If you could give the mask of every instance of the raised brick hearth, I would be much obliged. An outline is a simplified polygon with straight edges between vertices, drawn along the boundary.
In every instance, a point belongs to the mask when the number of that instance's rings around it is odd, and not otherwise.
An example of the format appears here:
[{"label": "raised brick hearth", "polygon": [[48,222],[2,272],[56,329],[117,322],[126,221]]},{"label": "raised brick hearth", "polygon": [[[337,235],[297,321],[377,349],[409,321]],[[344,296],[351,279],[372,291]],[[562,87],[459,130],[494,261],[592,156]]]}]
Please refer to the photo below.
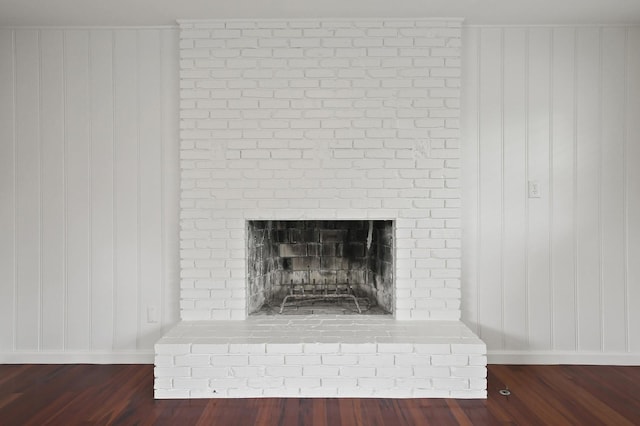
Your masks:
[{"label": "raised brick hearth", "polygon": [[[460,193],[459,112],[461,24],[459,20],[317,20],[265,21],[185,21],[180,23],[181,131],[181,322],[156,344],[156,398],[285,396],[486,397],[486,347],[460,320]],[[253,279],[271,284],[274,275],[296,277],[296,268],[316,261],[302,259],[277,261],[289,265],[276,274],[255,268],[253,252],[248,248],[249,230],[274,221],[344,221],[392,223],[390,283],[379,301],[391,315],[248,316],[265,294]],[[357,276],[366,270],[344,271],[345,264],[362,264],[366,256],[347,261],[334,254],[316,274]],[[289,255],[298,249],[290,242],[276,242]],[[321,245],[321,241],[305,241],[306,256],[310,245]]]},{"label": "raised brick hearth", "polygon": [[253,317],[244,321],[183,322],[164,337],[157,349],[156,364],[156,398],[267,397],[387,397],[393,398],[438,397],[474,398],[485,397],[486,369],[485,345],[458,321],[398,321],[380,316],[302,316],[297,317]]}]

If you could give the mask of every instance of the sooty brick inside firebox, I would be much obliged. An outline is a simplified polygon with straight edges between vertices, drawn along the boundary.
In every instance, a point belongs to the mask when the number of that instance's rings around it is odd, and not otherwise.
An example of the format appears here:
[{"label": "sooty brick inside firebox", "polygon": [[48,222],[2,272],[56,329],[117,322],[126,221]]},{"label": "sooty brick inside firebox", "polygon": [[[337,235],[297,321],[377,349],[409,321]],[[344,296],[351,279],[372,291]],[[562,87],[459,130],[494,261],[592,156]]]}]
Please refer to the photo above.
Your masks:
[{"label": "sooty brick inside firebox", "polygon": [[351,221],[249,221],[247,227],[249,312],[255,312],[265,304],[279,304],[293,285],[313,290],[313,286],[326,284],[337,285],[350,285],[359,297],[366,297],[386,311],[393,312],[393,221]]}]

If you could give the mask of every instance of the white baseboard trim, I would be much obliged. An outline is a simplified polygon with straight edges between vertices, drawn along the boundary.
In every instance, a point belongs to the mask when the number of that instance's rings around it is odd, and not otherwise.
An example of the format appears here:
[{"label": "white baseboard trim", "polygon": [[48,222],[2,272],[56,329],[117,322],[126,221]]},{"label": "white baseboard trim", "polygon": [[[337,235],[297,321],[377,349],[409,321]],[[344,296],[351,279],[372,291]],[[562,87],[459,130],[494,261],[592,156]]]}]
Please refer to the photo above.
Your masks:
[{"label": "white baseboard trim", "polygon": [[512,351],[496,351],[488,350],[487,357],[489,364],[516,364],[547,365],[570,364],[577,365],[609,365],[632,366],[640,366],[640,353],[617,353],[583,352],[529,351],[524,352]]},{"label": "white baseboard trim", "polygon": [[0,364],[154,364],[154,351],[108,352],[92,352],[68,351],[66,352],[0,352]]}]

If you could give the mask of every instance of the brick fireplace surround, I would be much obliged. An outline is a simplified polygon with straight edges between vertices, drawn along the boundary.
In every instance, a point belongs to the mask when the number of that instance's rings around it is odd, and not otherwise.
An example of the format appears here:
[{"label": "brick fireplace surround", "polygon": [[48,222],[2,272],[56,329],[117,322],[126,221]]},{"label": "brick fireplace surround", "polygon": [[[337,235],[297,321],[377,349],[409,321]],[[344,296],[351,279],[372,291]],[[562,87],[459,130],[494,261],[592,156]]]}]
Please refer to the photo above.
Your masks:
[{"label": "brick fireplace surround", "polygon": [[[486,345],[460,321],[460,169],[459,132],[461,20],[452,19],[380,20],[210,21],[180,21],[181,217],[181,321],[156,343],[155,398],[284,397],[435,397],[486,398]],[[247,264],[247,222],[256,220],[393,220],[395,274],[392,315],[248,315]]]}]

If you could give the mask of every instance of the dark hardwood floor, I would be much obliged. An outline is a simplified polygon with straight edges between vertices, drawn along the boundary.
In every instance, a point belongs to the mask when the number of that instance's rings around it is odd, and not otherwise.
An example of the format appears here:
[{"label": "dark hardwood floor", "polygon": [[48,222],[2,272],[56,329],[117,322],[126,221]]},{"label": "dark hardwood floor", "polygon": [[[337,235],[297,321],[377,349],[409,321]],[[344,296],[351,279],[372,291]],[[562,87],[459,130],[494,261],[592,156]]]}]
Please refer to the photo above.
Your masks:
[{"label": "dark hardwood floor", "polygon": [[[153,400],[153,365],[0,365],[0,425],[69,425],[86,424],[151,425],[298,425],[394,425],[492,425],[501,424],[564,425],[640,425],[640,367],[588,366],[523,366],[489,365],[489,395],[487,400],[418,399],[408,400],[384,399],[274,399]],[[503,397],[498,391],[508,386],[512,394]]]}]

